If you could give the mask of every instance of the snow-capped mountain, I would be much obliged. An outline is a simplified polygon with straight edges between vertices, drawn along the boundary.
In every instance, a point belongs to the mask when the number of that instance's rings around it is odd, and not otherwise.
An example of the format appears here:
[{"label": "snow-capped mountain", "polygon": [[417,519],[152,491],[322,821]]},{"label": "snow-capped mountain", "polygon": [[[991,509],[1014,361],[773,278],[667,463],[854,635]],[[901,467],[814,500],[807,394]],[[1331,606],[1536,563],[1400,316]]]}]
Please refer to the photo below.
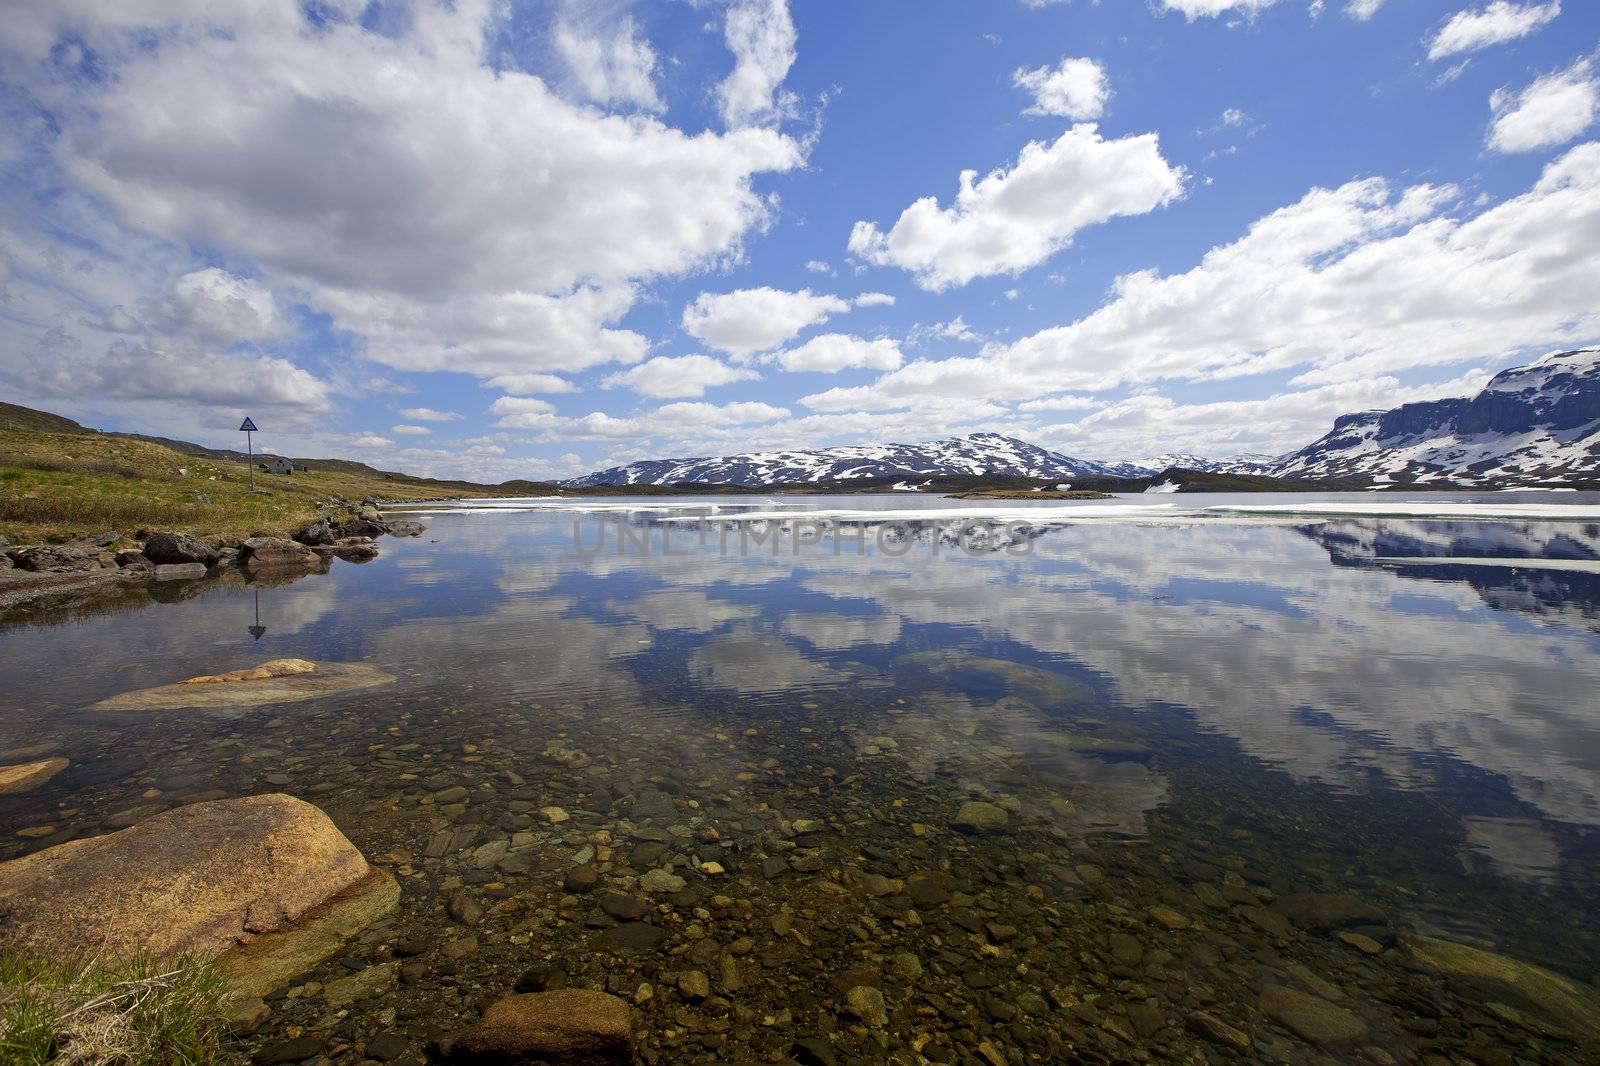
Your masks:
[{"label": "snow-capped mountain", "polygon": [[1172,453],[1131,460],[1119,465],[1130,467],[1140,471],[1145,475],[1160,473],[1174,467],[1209,473],[1271,475],[1274,461],[1272,456],[1251,453],[1247,453],[1220,459],[1214,459],[1185,453]]},{"label": "snow-capped mountain", "polygon": [[1600,348],[1550,354],[1529,365],[1500,372],[1474,397],[1406,404],[1388,411],[1369,411],[1339,417],[1328,435],[1272,464],[1271,472],[1280,477],[1361,479],[1385,483],[1522,484],[1573,476],[1600,477]]},{"label": "snow-capped mountain", "polygon": [[972,474],[1067,479],[1090,476],[1144,476],[1148,471],[1069,457],[996,433],[976,433],[915,445],[893,444],[644,461],[602,470],[562,483],[569,486],[668,484],[723,484],[751,486],[887,477]]}]

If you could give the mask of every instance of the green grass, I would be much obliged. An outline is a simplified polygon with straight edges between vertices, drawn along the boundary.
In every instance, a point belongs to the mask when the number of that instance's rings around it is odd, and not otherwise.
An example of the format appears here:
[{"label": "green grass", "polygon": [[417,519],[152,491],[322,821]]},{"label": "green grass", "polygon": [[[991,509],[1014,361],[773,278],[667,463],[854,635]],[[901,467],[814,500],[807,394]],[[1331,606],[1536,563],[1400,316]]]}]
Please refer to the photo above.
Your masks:
[{"label": "green grass", "polygon": [[7,1066],[146,1066],[196,1066],[224,1061],[219,1044],[225,1031],[223,1003],[227,990],[223,980],[208,963],[192,959],[156,964],[142,957],[114,966],[93,963],[43,962],[8,950],[0,951],[0,1064]]},{"label": "green grass", "polygon": [[326,467],[288,475],[255,474],[256,491],[251,492],[244,463],[185,454],[148,441],[106,434],[28,430],[0,430],[0,533],[14,543],[56,542],[81,533],[177,530],[200,535],[246,536],[258,532],[284,536],[317,519],[319,507],[338,496],[353,502],[369,496],[390,500],[437,499],[455,496],[513,495],[526,490],[383,475],[354,465],[330,461]]}]

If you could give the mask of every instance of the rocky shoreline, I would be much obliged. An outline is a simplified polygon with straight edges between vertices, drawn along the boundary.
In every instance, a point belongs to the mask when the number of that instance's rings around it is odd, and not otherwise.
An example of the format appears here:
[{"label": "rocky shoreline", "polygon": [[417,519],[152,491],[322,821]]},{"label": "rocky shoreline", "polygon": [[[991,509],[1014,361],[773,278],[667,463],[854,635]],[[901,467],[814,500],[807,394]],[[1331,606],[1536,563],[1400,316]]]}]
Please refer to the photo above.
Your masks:
[{"label": "rocky shoreline", "polygon": [[104,532],[83,535],[59,544],[9,545],[0,537],[0,617],[68,608],[126,589],[211,580],[229,571],[278,576],[326,571],[334,558],[361,564],[380,554],[375,539],[382,536],[420,536],[426,528],[417,522],[384,519],[373,497],[352,505],[338,499],[320,508],[320,517],[288,538],[266,536],[201,538],[179,531]]}]

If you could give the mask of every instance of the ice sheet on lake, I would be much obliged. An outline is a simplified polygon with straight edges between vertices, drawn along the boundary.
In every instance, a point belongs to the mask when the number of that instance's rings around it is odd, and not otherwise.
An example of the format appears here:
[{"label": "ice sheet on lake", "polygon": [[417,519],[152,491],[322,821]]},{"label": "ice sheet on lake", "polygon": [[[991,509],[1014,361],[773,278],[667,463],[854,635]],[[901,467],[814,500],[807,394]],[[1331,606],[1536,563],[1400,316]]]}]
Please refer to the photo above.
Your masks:
[{"label": "ice sheet on lake", "polygon": [[1473,566],[1552,570],[1600,574],[1600,560],[1579,559],[1506,557],[1377,557],[1373,561],[1381,565],[1425,566]]},{"label": "ice sheet on lake", "polygon": [[1228,504],[1206,506],[1206,513],[1264,515],[1406,517],[1427,518],[1431,517],[1493,520],[1512,519],[1564,519],[1590,521],[1600,519],[1600,506],[1576,504],[1492,504],[1438,500],[1379,502],[1369,500],[1357,503],[1311,501],[1305,504]]}]

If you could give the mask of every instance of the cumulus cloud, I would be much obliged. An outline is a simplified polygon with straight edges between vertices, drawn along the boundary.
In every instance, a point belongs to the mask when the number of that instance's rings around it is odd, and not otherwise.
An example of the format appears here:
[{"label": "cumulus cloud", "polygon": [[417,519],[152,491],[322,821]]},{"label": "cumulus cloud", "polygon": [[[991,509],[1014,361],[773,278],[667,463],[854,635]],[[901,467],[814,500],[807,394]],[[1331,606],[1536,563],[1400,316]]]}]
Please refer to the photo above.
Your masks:
[{"label": "cumulus cloud", "polygon": [[414,407],[400,410],[401,417],[416,421],[443,422],[460,420],[462,417],[458,412],[438,410],[426,407]]},{"label": "cumulus cloud", "polygon": [[[494,43],[509,10],[488,0],[416,5],[405,20],[370,28],[358,18],[361,5],[319,5],[314,25],[307,4],[91,4],[73,1],[8,12],[6,69],[27,77],[26,91],[53,119],[32,128],[36,158],[51,159],[56,183],[87,192],[126,228],[181,246],[217,249],[258,269],[260,285],[303,301],[356,340],[358,354],[401,370],[455,370],[485,377],[566,370],[643,358],[647,345],[638,334],[616,327],[643,283],[738,256],[745,235],[770,223],[773,203],[752,186],[757,175],[790,170],[804,161],[799,141],[758,125],[688,134],[646,114],[611,115],[566,101],[539,76],[493,62]],[[62,41],[93,50],[99,76],[88,80],[47,59]]]},{"label": "cumulus cloud", "polygon": [[785,0],[732,0],[725,17],[724,30],[727,45],[735,58],[734,68],[717,90],[717,100],[724,120],[730,128],[780,121],[794,111],[794,97],[779,88],[796,58],[797,35]]},{"label": "cumulus cloud", "polygon": [[844,369],[857,367],[884,370],[893,370],[901,365],[903,357],[896,343],[888,339],[865,340],[855,336],[833,333],[816,336],[800,346],[780,353],[777,360],[783,369],[791,372],[808,371],[831,373]]},{"label": "cumulus cloud", "polygon": [[702,293],[684,309],[681,322],[684,331],[712,347],[738,357],[747,357],[755,353],[770,350],[792,339],[805,329],[826,321],[831,315],[847,312],[852,304],[838,296],[812,293],[808,288],[792,292],[764,286],[718,294]]},{"label": "cumulus cloud", "polygon": [[1010,169],[998,168],[980,178],[975,170],[962,172],[955,202],[945,209],[930,195],[910,205],[886,234],[871,222],[857,221],[850,236],[849,251],[869,264],[897,266],[913,273],[920,288],[938,292],[985,276],[1017,273],[1039,264],[1071,243],[1078,230],[1121,216],[1147,213],[1183,196],[1185,174],[1162,158],[1155,133],[1105,141],[1092,123],[1072,127],[1052,143],[1029,142]]},{"label": "cumulus cloud", "polygon": [[554,48],[567,65],[586,98],[605,106],[630,106],[649,111],[662,111],[664,106],[653,84],[658,58],[649,43],[641,38],[632,19],[625,17],[608,26],[578,5],[567,3],[552,33]]},{"label": "cumulus cloud", "polygon": [[868,292],[858,295],[853,301],[855,306],[859,308],[883,306],[893,306],[897,300],[892,295],[879,292]]},{"label": "cumulus cloud", "polygon": [[1094,391],[1164,379],[1211,380],[1272,371],[1298,371],[1296,385],[1317,386],[1469,360],[1498,365],[1531,346],[1577,345],[1600,337],[1600,309],[1595,306],[1593,278],[1600,275],[1600,144],[1587,142],[1550,163],[1529,191],[1466,217],[1446,213],[1461,200],[1455,188],[1425,185],[1396,190],[1379,177],[1353,181],[1334,189],[1313,189],[1298,202],[1257,220],[1239,240],[1212,249],[1188,272],[1164,276],[1151,269],[1118,277],[1109,300],[1086,317],[1004,345],[990,345],[975,357],[914,361],[864,387],[830,389],[801,400],[817,411],[889,411],[976,397],[1021,402],[1071,389]]},{"label": "cumulus cloud", "polygon": [[1372,18],[1383,5],[1386,0],[1352,0],[1344,7],[1342,13],[1347,17],[1359,21],[1366,21]]},{"label": "cumulus cloud", "polygon": [[496,424],[505,428],[534,429],[552,428],[560,422],[553,405],[547,401],[531,397],[501,396],[490,405],[491,413],[500,416]]},{"label": "cumulus cloud", "polygon": [[1159,0],[1163,11],[1177,11],[1182,13],[1188,21],[1192,22],[1200,18],[1237,14],[1248,18],[1273,5],[1277,0]]},{"label": "cumulus cloud", "polygon": [[428,428],[423,426],[407,424],[398,424],[391,427],[389,431],[392,435],[407,436],[424,436],[431,435],[432,431]]},{"label": "cumulus cloud", "polygon": [[789,417],[789,409],[760,402],[737,402],[719,405],[700,402],[680,402],[661,406],[653,411],[630,417],[618,417],[599,412],[560,421],[559,432],[562,439],[622,439],[631,440],[668,439],[681,440],[687,435],[716,437],[719,430],[736,430],[742,433],[749,425],[774,422]]},{"label": "cumulus cloud", "polygon": [[1013,85],[1030,93],[1035,102],[1025,112],[1030,114],[1060,116],[1075,120],[1091,120],[1101,116],[1111,95],[1111,88],[1104,68],[1091,58],[1063,58],[1056,67],[1044,66],[1033,69],[1018,68],[1013,74]]},{"label": "cumulus cloud", "polygon": [[1451,17],[1429,42],[1428,59],[1436,61],[1454,55],[1473,52],[1530,35],[1557,17],[1561,12],[1560,0],[1551,0],[1547,3],[1518,3],[1511,0],[1495,0],[1481,9],[1463,9]]},{"label": "cumulus cloud", "polygon": [[500,389],[504,392],[516,395],[547,394],[558,394],[574,392],[576,388],[570,382],[556,375],[540,373],[529,374],[504,374],[489,378],[485,383],[488,387]]},{"label": "cumulus cloud", "polygon": [[1160,393],[1142,392],[1113,403],[1093,405],[1095,410],[1076,421],[1041,427],[1036,435],[1039,441],[1074,454],[1125,456],[1164,450],[1216,456],[1246,452],[1274,454],[1303,445],[1329,431],[1334,418],[1353,411],[1392,407],[1406,402],[1475,393],[1489,380],[1488,371],[1473,371],[1458,378],[1408,387],[1392,376],[1376,376],[1300,390],[1283,391],[1258,399],[1186,404]]},{"label": "cumulus cloud", "polygon": [[705,354],[678,357],[655,357],[627,371],[610,375],[601,382],[604,387],[626,386],[641,395],[652,397],[699,397],[709,388],[735,382],[758,379],[761,375],[752,369],[730,366]]},{"label": "cumulus cloud", "polygon": [[1600,109],[1600,83],[1593,58],[1583,58],[1562,71],[1542,76],[1520,90],[1504,88],[1495,91],[1490,98],[1492,117],[1487,137],[1488,148],[1501,153],[1524,152],[1556,146],[1573,140],[1593,124]]},{"label": "cumulus cloud", "polygon": [[831,275],[833,272],[831,265],[825,261],[812,259],[805,262],[805,269],[810,272],[827,275]]}]

